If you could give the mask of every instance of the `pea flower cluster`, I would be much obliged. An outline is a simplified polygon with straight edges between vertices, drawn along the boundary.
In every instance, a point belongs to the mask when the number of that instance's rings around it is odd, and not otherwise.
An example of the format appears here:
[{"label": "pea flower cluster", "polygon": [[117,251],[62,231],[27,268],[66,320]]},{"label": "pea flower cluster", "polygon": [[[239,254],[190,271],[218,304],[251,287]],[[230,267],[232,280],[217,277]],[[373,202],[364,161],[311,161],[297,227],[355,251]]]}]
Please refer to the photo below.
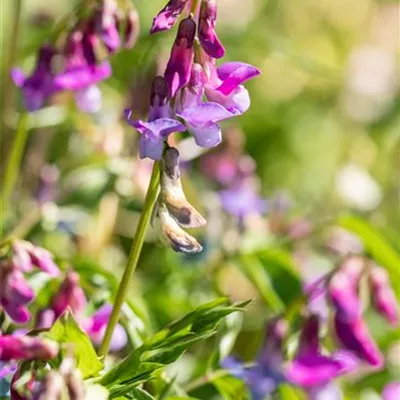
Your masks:
[{"label": "pea flower cluster", "polygon": [[18,323],[23,324],[29,321],[31,317],[27,305],[32,302],[35,296],[33,289],[30,287],[24,274],[33,272],[35,267],[52,277],[58,276],[60,272],[57,266],[54,262],[51,253],[44,249],[33,245],[29,242],[20,240],[15,240],[12,244],[7,253],[0,261],[0,304],[4,310],[12,320]]},{"label": "pea flower cluster", "polygon": [[[192,134],[197,145],[208,148],[218,145],[222,140],[220,127],[218,123],[243,113],[250,107],[250,98],[248,92],[242,84],[261,73],[256,67],[240,62],[229,62],[217,67],[216,60],[224,56],[225,50],[218,37],[215,29],[217,14],[216,0],[202,0],[197,17],[195,10],[179,22],[177,33],[163,77],[158,77],[154,80],[150,104],[150,114],[147,123],[141,120],[130,122],[140,133],[140,156],[159,160],[163,152],[163,143],[172,132],[187,130]],[[180,0],[170,0],[155,18],[150,33],[171,29],[185,9],[189,2]],[[127,115],[129,121],[131,114],[128,110]]]},{"label": "pea flower cluster", "polygon": [[[15,84],[22,89],[25,108],[31,112],[38,110],[43,107],[49,97],[58,92],[66,90],[74,92],[77,105],[83,111],[92,113],[99,111],[101,104],[101,93],[97,84],[111,76],[112,70],[108,61],[100,60],[97,54],[102,50],[112,54],[122,46],[129,48],[133,46],[137,38],[139,25],[138,15],[133,7],[125,8],[124,16],[116,0],[103,0],[94,2],[92,7],[84,12],[89,16],[85,18],[79,10],[71,16],[69,23],[74,26],[64,40],[61,48],[56,44],[58,37],[54,41],[42,45],[38,52],[36,66],[30,76],[26,76],[20,68],[14,68],[10,73]],[[55,63],[62,61],[62,67],[57,69]]]}]

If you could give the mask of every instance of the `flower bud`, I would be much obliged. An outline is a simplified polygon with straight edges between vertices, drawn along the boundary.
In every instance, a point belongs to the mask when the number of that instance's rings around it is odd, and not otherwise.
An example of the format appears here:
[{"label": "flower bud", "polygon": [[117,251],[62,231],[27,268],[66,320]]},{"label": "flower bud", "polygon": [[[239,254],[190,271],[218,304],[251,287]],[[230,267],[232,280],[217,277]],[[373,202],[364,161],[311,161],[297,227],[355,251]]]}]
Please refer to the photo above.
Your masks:
[{"label": "flower bud", "polygon": [[383,356],[375,343],[369,333],[365,322],[360,318],[349,321],[342,319],[340,314],[336,313],[334,322],[335,326],[336,336],[344,347],[354,353],[359,358],[374,366],[379,367],[383,365]]},{"label": "flower bud", "polygon": [[150,109],[148,121],[152,121],[156,120],[160,118],[167,118],[171,117],[171,109],[168,102],[168,93],[169,91],[168,84],[163,76],[156,76],[152,82],[150,97]]},{"label": "flower bud", "polygon": [[202,247],[197,241],[197,240],[188,234],[181,228],[179,226],[175,219],[170,215],[166,206],[162,202],[158,209],[158,215],[160,219],[162,231],[168,242],[174,251],[186,253],[197,253],[202,251]]},{"label": "flower bud", "polygon": [[152,25],[150,32],[151,34],[162,31],[171,29],[174,24],[176,23],[177,19],[185,7],[189,0],[170,0],[167,4],[158,14],[154,19]]},{"label": "flower bud", "polygon": [[372,304],[379,313],[387,319],[387,321],[393,325],[397,325],[399,321],[399,317],[398,304],[392,288],[390,282],[388,274],[386,270],[375,265],[370,271],[369,280],[371,291],[371,295]]},{"label": "flower bud", "polygon": [[131,8],[127,13],[125,30],[124,35],[124,44],[125,48],[132,48],[135,44],[139,35],[140,24],[139,15],[136,10],[136,9]]},{"label": "flower bud", "polygon": [[160,201],[164,203],[171,216],[175,219],[177,223],[183,227],[188,228],[202,227],[206,224],[206,220],[201,216],[187,200],[183,191],[180,178],[179,159],[179,151],[175,148],[168,148],[164,153],[161,163],[161,184]]},{"label": "flower bud", "polygon": [[187,86],[183,88],[180,94],[179,98],[177,98],[176,107],[177,112],[181,112],[187,108],[194,106],[201,103],[202,98],[204,94],[204,86],[206,82],[206,77],[202,65],[198,63],[193,63],[191,71],[190,79]]},{"label": "flower bud", "polygon": [[37,337],[4,335],[0,337],[0,361],[21,360],[47,360],[56,357],[58,353],[58,346],[55,342]]},{"label": "flower bud", "polygon": [[196,28],[196,24],[192,17],[190,16],[180,22],[176,39],[173,45],[168,63],[164,75],[169,87],[169,93],[170,97],[173,97],[177,91],[188,83],[190,78],[192,65],[194,57],[194,50],[193,46],[194,42]]},{"label": "flower bud", "polygon": [[103,0],[102,7],[100,11],[95,17],[95,24],[96,30],[100,36],[103,43],[109,52],[112,53],[116,51],[120,46],[121,42],[118,30],[119,17],[118,14],[117,4],[115,0]]},{"label": "flower bud", "polygon": [[203,48],[206,53],[211,57],[216,58],[220,58],[224,56],[225,50],[223,46],[217,36],[215,29],[217,14],[217,6],[215,0],[203,0],[201,4],[199,20],[198,32],[200,41]]}]

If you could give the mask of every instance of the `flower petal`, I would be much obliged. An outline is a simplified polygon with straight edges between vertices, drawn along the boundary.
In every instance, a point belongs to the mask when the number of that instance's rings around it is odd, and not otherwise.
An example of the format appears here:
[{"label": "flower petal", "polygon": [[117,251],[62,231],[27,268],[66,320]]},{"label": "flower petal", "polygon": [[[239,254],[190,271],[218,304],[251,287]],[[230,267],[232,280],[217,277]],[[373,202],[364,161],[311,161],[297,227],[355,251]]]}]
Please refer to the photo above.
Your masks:
[{"label": "flower petal", "polygon": [[84,89],[79,90],[75,93],[75,97],[78,108],[82,111],[89,113],[95,113],[100,111],[102,103],[102,95],[100,90],[97,85],[92,85]]},{"label": "flower petal", "polygon": [[206,88],[206,96],[211,102],[215,102],[223,106],[227,110],[234,115],[240,115],[247,111],[250,106],[250,98],[249,94],[247,90],[244,86],[239,86],[229,95],[225,95],[219,91],[215,89],[210,88]]},{"label": "flower petal", "polygon": [[194,125],[187,123],[188,130],[193,136],[197,145],[201,147],[208,148],[214,147],[218,145],[222,140],[222,135],[221,130],[218,124],[211,122],[204,125]]},{"label": "flower petal", "polygon": [[26,78],[24,72],[19,68],[13,68],[11,71],[11,77],[14,83],[17,87],[22,87],[24,83]]},{"label": "flower petal", "polygon": [[205,102],[194,106],[187,108],[177,115],[192,125],[197,125],[206,124],[210,122],[217,122],[233,117],[232,113],[216,102]]},{"label": "flower petal", "polygon": [[240,85],[249,80],[261,74],[260,70],[253,66],[245,63],[239,62],[230,62],[223,64],[217,68],[217,72],[220,79],[224,82],[218,87],[215,89],[226,95],[228,95]]}]

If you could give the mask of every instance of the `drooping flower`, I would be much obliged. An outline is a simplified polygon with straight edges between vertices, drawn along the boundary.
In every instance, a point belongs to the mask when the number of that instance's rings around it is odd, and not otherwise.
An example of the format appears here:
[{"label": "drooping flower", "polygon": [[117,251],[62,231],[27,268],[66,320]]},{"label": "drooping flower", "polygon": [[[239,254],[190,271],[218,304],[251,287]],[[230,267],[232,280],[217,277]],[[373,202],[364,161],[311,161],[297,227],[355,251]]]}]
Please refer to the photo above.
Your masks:
[{"label": "drooping flower", "polygon": [[193,18],[190,16],[180,22],[176,38],[172,47],[170,57],[168,61],[164,75],[169,87],[169,96],[172,98],[176,93],[180,89],[188,83],[190,78],[192,65],[194,57],[194,41],[196,29],[196,24]]},{"label": "drooping flower", "polygon": [[58,346],[55,342],[37,337],[7,335],[0,336],[0,361],[21,360],[48,360],[57,356],[58,352]]},{"label": "drooping flower", "polygon": [[347,353],[343,352],[339,352],[335,353],[330,356],[323,355],[320,350],[319,341],[319,321],[317,316],[311,315],[305,322],[302,329],[300,337],[298,350],[294,359],[289,365],[286,371],[286,378],[294,384],[302,387],[308,391],[312,391],[315,395],[316,391],[322,390],[325,386],[338,376],[353,370],[358,364],[354,357]]},{"label": "drooping flower", "polygon": [[43,107],[48,98],[56,92],[60,90],[54,79],[54,75],[51,63],[56,51],[51,45],[44,45],[39,49],[36,67],[32,74],[28,78],[20,68],[13,68],[11,72],[11,76],[16,86],[22,88],[25,108],[31,113]]},{"label": "drooping flower", "polygon": [[176,22],[179,16],[189,1],[190,0],[170,0],[167,4],[158,14],[154,19],[152,25],[150,32],[151,34],[162,31],[171,29]]},{"label": "drooping flower", "polygon": [[140,155],[141,158],[149,157],[155,161],[161,159],[164,147],[164,141],[171,133],[179,131],[185,131],[185,126],[178,121],[172,118],[172,112],[167,99],[168,92],[167,91],[168,87],[163,77],[156,77],[153,82],[150,99],[150,111],[148,123],[141,120],[131,121],[132,110],[125,110],[125,116],[129,124],[137,129],[141,135],[139,143]]},{"label": "drooping flower", "polygon": [[268,395],[272,394],[277,388],[278,384],[285,380],[283,373],[283,361],[282,344],[283,340],[286,335],[288,327],[286,321],[282,319],[277,318],[270,321],[267,326],[265,340],[254,366],[249,367],[245,367],[243,363],[234,357],[227,357],[221,363],[223,367],[229,370],[231,374],[243,380],[249,388],[251,392],[253,400],[262,400]]},{"label": "drooping flower", "polygon": [[225,50],[216,33],[215,28],[216,21],[217,15],[217,8],[215,0],[203,0],[201,4],[200,11],[199,19],[198,32],[199,37],[202,47],[207,54],[212,57],[216,59],[223,57],[225,53]]},{"label": "drooping flower", "polygon": [[335,327],[336,335],[344,348],[354,353],[359,358],[378,368],[382,367],[384,361],[383,356],[378,347],[369,333],[366,325],[362,318],[358,318],[354,320],[349,321],[341,318],[340,314],[336,312],[335,319]]},{"label": "drooping flower", "polygon": [[391,286],[387,271],[381,267],[377,266],[372,266],[369,276],[370,286],[372,294],[371,299],[374,307],[380,314],[386,318],[388,322],[395,326],[399,323],[399,307],[395,295]]}]

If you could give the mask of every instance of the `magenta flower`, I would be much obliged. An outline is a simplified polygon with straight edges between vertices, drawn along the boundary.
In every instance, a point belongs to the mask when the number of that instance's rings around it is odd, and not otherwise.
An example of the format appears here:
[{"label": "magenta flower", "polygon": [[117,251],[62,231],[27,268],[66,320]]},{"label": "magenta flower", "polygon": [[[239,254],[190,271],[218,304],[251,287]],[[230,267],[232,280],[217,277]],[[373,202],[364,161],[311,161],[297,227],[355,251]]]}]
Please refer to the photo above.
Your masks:
[{"label": "magenta flower", "polygon": [[220,192],[220,199],[224,210],[241,221],[248,215],[253,214],[261,214],[265,212],[267,208],[267,202],[257,194],[254,188],[246,179],[229,188]]},{"label": "magenta flower", "polygon": [[55,53],[55,49],[49,45],[43,45],[39,51],[36,67],[31,76],[27,77],[25,75],[21,69],[17,68],[12,69],[11,76],[16,86],[22,88],[25,107],[30,113],[41,108],[49,97],[59,90],[57,85],[54,80],[54,75],[52,71],[51,64],[52,59]]},{"label": "magenta flower", "polygon": [[386,318],[388,322],[395,326],[399,323],[399,313],[397,300],[391,286],[388,274],[386,270],[377,266],[371,267],[369,278],[371,291],[372,293],[371,299],[374,307],[380,314]]},{"label": "magenta flower", "polygon": [[240,62],[228,62],[216,68],[213,61],[208,62],[208,69],[209,81],[206,87],[206,95],[209,100],[220,104],[234,115],[239,115],[245,112],[250,106],[250,98],[247,89],[241,84],[257,76],[261,73],[256,67]]},{"label": "magenta flower", "polygon": [[[112,304],[105,304],[98,309],[86,323],[86,331],[92,340],[94,344],[99,345],[101,344],[112,310]],[[126,332],[123,327],[119,324],[117,324],[113,332],[110,345],[110,350],[114,352],[119,351],[125,346],[128,340]]]},{"label": "magenta flower", "polygon": [[360,318],[349,321],[342,319],[339,313],[336,313],[335,318],[335,329],[337,337],[345,349],[346,349],[352,352],[359,358],[378,368],[380,368],[383,364],[383,356],[379,349],[370,335],[364,321]]},{"label": "magenta flower", "polygon": [[37,337],[5,335],[0,336],[0,361],[21,360],[47,360],[56,357],[58,353],[58,345],[51,341]]},{"label": "magenta flower", "polygon": [[201,5],[199,19],[198,33],[201,44],[203,49],[210,57],[218,59],[224,56],[225,50],[216,33],[215,29],[217,14],[217,8],[215,0],[203,0]]},{"label": "magenta flower", "polygon": [[188,83],[191,75],[191,71],[194,55],[194,49],[193,47],[196,29],[196,24],[192,17],[190,16],[180,22],[176,38],[172,47],[170,56],[164,75],[169,87],[169,95],[171,98],[175,95],[177,91]]},{"label": "magenta flower", "polygon": [[225,368],[229,370],[231,374],[243,380],[249,388],[251,392],[253,400],[262,400],[275,391],[279,383],[285,380],[283,373],[283,364],[282,343],[287,331],[287,326],[286,321],[277,318],[270,321],[267,326],[265,339],[261,350],[257,358],[254,366],[246,368],[243,363],[234,357],[228,357],[221,361],[221,365]]},{"label": "magenta flower", "polygon": [[385,400],[398,400],[400,397],[400,381],[396,382],[393,382],[385,386],[385,387],[382,394],[382,399]]},{"label": "magenta flower", "polygon": [[158,14],[154,19],[152,25],[150,32],[151,34],[162,31],[171,29],[175,23],[176,23],[177,19],[184,9],[189,0],[170,0],[167,4]]},{"label": "magenta flower", "polygon": [[75,31],[69,36],[66,48],[66,69],[55,77],[55,83],[59,89],[74,91],[78,107],[83,111],[88,112],[97,112],[101,106],[101,93],[95,84],[111,76],[112,71],[109,62],[105,62],[98,64],[88,62],[84,49],[84,39],[85,35],[80,31]]},{"label": "magenta flower", "polygon": [[314,394],[316,389],[320,390],[332,380],[338,376],[354,369],[358,363],[347,353],[339,352],[330,356],[322,355],[319,347],[319,321],[317,316],[312,315],[304,323],[300,338],[298,350],[294,359],[289,365],[286,371],[286,378],[291,382],[308,390],[313,389]]},{"label": "magenta flower", "polygon": [[115,0],[103,0],[101,8],[95,17],[95,25],[96,31],[98,35],[109,52],[112,53],[116,51],[120,47],[121,43],[120,36],[118,30],[119,19],[118,14],[118,6]]}]

